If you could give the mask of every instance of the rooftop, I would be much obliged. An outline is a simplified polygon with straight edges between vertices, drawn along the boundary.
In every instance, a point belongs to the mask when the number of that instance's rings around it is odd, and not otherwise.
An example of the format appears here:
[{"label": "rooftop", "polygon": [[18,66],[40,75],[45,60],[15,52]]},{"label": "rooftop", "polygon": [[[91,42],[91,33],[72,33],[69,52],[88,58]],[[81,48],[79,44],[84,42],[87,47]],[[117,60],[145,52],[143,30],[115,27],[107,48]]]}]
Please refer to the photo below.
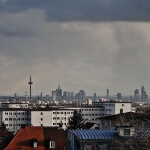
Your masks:
[{"label": "rooftop", "polygon": [[104,130],[98,129],[94,130],[68,130],[72,133],[75,134],[76,137],[81,140],[94,140],[92,139],[97,140],[95,139],[99,140],[99,139],[103,140],[107,140],[113,138],[111,137],[115,138],[113,137],[118,137],[118,135],[116,131],[117,130],[108,129]]},{"label": "rooftop", "polygon": [[[57,144],[57,147],[59,147],[59,145],[65,145],[66,141],[65,137],[66,137],[65,131],[62,129],[57,128],[59,127],[43,127],[39,126],[37,127],[29,126],[31,127],[26,127],[22,129],[19,130],[17,134],[16,134],[14,138],[6,148],[5,150],[19,149],[20,150],[31,150],[33,149],[44,150],[49,147],[49,141],[50,139],[54,140]],[[38,141],[38,148],[33,148],[32,144],[35,139]],[[60,136],[63,139],[60,141]],[[59,140],[60,142],[59,144],[58,142]]]}]

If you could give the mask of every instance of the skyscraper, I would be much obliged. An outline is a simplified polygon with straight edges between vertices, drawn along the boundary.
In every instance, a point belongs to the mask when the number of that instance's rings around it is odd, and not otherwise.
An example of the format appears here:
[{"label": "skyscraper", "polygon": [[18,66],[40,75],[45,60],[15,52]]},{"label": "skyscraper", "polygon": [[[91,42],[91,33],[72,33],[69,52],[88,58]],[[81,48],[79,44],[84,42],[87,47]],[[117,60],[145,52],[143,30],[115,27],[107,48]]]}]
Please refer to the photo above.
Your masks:
[{"label": "skyscraper", "polygon": [[141,102],[147,102],[148,100],[148,95],[146,93],[144,86],[142,86],[141,91]]},{"label": "skyscraper", "polygon": [[56,97],[56,91],[52,91],[52,99],[53,101],[57,100]]},{"label": "skyscraper", "polygon": [[68,100],[72,100],[70,101],[74,100],[74,92],[68,92]]},{"label": "skyscraper", "polygon": [[144,102],[145,100],[145,90],[144,86],[142,86],[141,91],[141,102]]},{"label": "skyscraper", "polygon": [[134,92],[134,101],[139,102],[140,94],[138,89],[137,88]]},{"label": "skyscraper", "polygon": [[122,99],[121,93],[117,93],[117,99],[120,100]]},{"label": "skyscraper", "polygon": [[78,94],[78,98],[80,102],[80,106],[84,100],[85,102],[85,91],[84,90],[80,90]]},{"label": "skyscraper", "polygon": [[56,89],[56,96],[57,100],[62,100],[62,88],[61,90],[60,86],[59,84],[58,89]]},{"label": "skyscraper", "polygon": [[63,93],[63,98],[64,100],[68,100],[68,93],[69,92],[65,91]]},{"label": "skyscraper", "polygon": [[94,101],[96,101],[96,93],[94,93]]},{"label": "skyscraper", "polygon": [[109,100],[109,89],[107,89],[106,95],[106,99]]}]

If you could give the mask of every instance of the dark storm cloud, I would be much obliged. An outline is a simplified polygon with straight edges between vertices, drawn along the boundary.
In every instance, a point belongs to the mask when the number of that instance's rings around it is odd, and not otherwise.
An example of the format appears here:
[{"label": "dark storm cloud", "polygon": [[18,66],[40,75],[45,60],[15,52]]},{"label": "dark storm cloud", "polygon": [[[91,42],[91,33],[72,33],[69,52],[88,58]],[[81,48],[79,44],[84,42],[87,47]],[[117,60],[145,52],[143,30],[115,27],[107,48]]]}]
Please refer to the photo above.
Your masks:
[{"label": "dark storm cloud", "polygon": [[150,0],[64,0],[0,0],[0,75],[1,76],[0,81],[1,84],[0,89],[1,93],[9,93],[7,94],[18,92],[22,93],[28,89],[28,78],[31,73],[32,75],[34,84],[33,85],[33,93],[36,94],[42,92],[49,94],[60,84],[63,90],[74,91],[77,91],[84,88],[87,93],[92,93],[104,94],[107,88],[111,89],[111,94],[118,92],[131,93],[134,89],[138,88],[143,84],[148,90],[150,83],[148,80],[150,73],[149,69],[150,59],[150,50],[149,52],[150,43],[149,16],[150,12],[149,8]]},{"label": "dark storm cloud", "polygon": [[148,0],[5,0],[1,0],[0,9],[1,11],[5,11],[13,13],[16,13],[26,11],[29,9],[44,9],[46,14],[49,21],[91,21],[142,21],[150,21],[150,11],[149,7],[150,5],[150,1]]}]

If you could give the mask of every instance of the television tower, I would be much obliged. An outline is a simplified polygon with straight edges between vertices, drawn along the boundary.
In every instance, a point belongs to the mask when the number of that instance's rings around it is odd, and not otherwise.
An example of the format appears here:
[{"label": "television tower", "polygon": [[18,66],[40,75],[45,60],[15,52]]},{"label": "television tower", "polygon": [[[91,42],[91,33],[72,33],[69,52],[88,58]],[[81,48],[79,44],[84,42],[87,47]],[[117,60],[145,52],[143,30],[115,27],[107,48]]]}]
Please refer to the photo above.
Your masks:
[{"label": "television tower", "polygon": [[30,81],[28,83],[30,86],[30,102],[31,100],[31,86],[33,83],[31,80],[31,74],[30,76]]}]

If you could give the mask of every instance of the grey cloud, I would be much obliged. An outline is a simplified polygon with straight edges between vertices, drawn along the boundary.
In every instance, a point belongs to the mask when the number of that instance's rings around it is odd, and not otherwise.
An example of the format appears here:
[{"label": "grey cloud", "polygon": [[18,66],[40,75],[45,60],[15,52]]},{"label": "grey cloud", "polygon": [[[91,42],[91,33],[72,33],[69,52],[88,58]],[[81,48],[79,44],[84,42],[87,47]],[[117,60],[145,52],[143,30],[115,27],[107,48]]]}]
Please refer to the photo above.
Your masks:
[{"label": "grey cloud", "polygon": [[0,9],[2,11],[10,12],[12,13],[16,13],[26,11],[30,9],[44,9],[47,17],[48,21],[64,22],[71,21],[90,21],[94,22],[105,21],[150,21],[150,11],[149,7],[150,5],[150,1],[148,0],[140,1],[142,0],[91,0],[80,0],[76,1],[72,0],[41,0],[8,0],[5,2],[1,2]]},{"label": "grey cloud", "polygon": [[[34,5],[35,1],[27,1],[20,0],[16,1],[12,0],[4,2],[5,8],[1,9],[0,18],[1,16],[0,29],[0,82],[1,84],[0,89],[1,93],[13,93],[15,92],[23,94],[24,90],[28,90],[27,80],[31,72],[33,79],[33,95],[43,91],[47,94],[51,94],[51,90],[54,90],[59,83],[63,89],[76,92],[80,89],[85,89],[87,93],[91,95],[95,92],[98,94],[105,94],[108,87],[112,93],[119,92],[129,93],[136,88],[140,87],[144,84],[147,90],[150,84],[147,80],[150,74],[148,65],[150,52],[149,53],[150,41],[149,22],[123,22],[119,21],[113,22],[90,22],[93,20],[102,21],[97,13],[101,7],[110,8],[114,5],[113,2],[122,3],[115,1],[111,2],[107,0],[103,1],[86,1],[86,8],[85,5],[85,1],[72,1],[72,3],[68,1],[61,1],[60,3],[56,3],[56,1],[36,1],[37,2],[36,6]],[[139,11],[146,6],[146,0],[143,6],[139,6],[135,11]],[[131,8],[133,7],[133,3],[136,1],[131,1]],[[91,5],[90,9],[94,10],[90,12],[88,6]],[[93,13],[93,16],[90,17],[88,13]],[[50,6],[50,3],[55,5],[55,7]],[[46,15],[48,17],[49,21],[45,19]],[[104,5],[99,6],[100,2]],[[123,0],[122,5],[126,2]],[[96,9],[92,7],[99,7]],[[95,19],[92,17],[99,17]],[[65,14],[68,12],[67,17]],[[54,12],[58,10],[56,14]]]}]

